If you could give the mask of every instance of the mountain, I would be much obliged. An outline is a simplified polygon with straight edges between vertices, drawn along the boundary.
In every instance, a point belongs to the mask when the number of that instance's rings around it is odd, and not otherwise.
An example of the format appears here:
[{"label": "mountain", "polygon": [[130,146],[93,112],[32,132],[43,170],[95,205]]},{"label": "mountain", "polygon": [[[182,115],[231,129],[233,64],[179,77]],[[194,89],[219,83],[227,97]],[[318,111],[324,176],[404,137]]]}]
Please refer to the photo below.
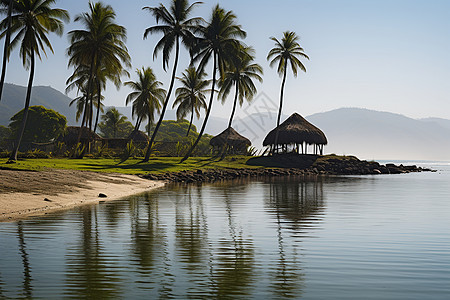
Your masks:
[{"label": "mountain", "polygon": [[[30,105],[41,105],[47,108],[52,109],[66,116],[68,124],[72,125],[76,124],[75,118],[76,110],[75,106],[69,107],[69,103],[73,100],[64,94],[48,86],[35,86],[32,90]],[[0,125],[9,126],[10,118],[17,112],[24,108],[26,93],[26,87],[5,83],[3,93],[2,99],[0,102]]]},{"label": "mountain", "polygon": [[325,132],[328,139],[328,145],[325,149],[329,153],[354,155],[367,159],[427,160],[450,160],[450,127],[445,127],[437,122],[433,122],[413,119],[397,114],[357,108],[342,108],[336,110],[315,114],[305,118]]}]

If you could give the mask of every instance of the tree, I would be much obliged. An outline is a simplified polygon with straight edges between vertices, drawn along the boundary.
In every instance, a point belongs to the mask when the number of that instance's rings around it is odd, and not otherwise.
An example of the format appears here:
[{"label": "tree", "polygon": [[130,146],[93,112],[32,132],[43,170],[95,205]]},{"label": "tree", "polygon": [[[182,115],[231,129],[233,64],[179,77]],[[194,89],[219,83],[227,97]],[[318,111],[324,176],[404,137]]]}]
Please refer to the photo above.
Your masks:
[{"label": "tree", "polygon": [[[299,69],[306,73],[306,68],[300,60],[301,57],[308,59],[310,58],[304,53],[304,49],[299,45],[298,40],[299,38],[294,31],[285,31],[281,40],[281,42],[274,37],[269,38],[275,42],[275,47],[270,50],[267,57],[267,60],[271,60],[270,63],[271,68],[274,64],[278,64],[277,69],[278,74],[283,77],[281,88],[279,110],[277,120],[277,128],[280,124],[281,114],[282,113],[283,99],[284,88],[286,80],[287,70],[290,64],[294,77],[297,77],[298,69]],[[275,145],[277,144],[278,136],[278,130],[275,139]]]},{"label": "tree", "polygon": [[6,139],[10,138],[11,134],[11,130],[8,127],[0,125],[0,148],[1,146],[1,142],[5,139]]},{"label": "tree", "polygon": [[[15,147],[10,156],[10,161],[16,161],[18,152],[25,128],[27,120],[35,69],[35,55],[41,60],[41,50],[46,55],[45,47],[49,48],[53,54],[53,49],[47,35],[52,32],[60,36],[63,34],[63,21],[69,21],[69,15],[67,11],[62,9],[55,9],[51,7],[57,0],[21,0],[14,5],[14,10],[15,14],[11,17],[11,34],[18,32],[11,42],[10,47],[11,49],[20,44],[20,56],[25,67],[30,69],[25,105],[21,128],[17,133],[17,139]],[[6,34],[5,30],[2,34]]]},{"label": "tree", "polygon": [[146,68],[143,67],[142,70],[136,70],[139,79],[135,82],[131,81],[126,82],[125,85],[129,87],[133,90],[126,98],[126,102],[127,106],[132,101],[132,114],[137,117],[135,128],[137,132],[141,124],[145,119],[148,119],[148,124],[152,124],[154,120],[154,116],[155,112],[159,112],[161,108],[161,103],[163,102],[167,92],[161,87],[162,85],[161,81],[157,81],[152,69],[150,67]]},{"label": "tree", "polygon": [[236,50],[238,52],[232,57],[229,69],[225,73],[220,84],[221,88],[218,96],[222,99],[223,103],[229,94],[233,85],[235,88],[235,94],[232,111],[229,122],[228,127],[231,127],[238,101],[239,99],[239,105],[242,106],[245,99],[250,102],[257,91],[252,79],[255,79],[262,83],[262,76],[263,71],[261,66],[253,62],[254,58],[254,52],[253,48],[240,45]]},{"label": "tree", "polygon": [[102,137],[109,138],[124,138],[128,136],[131,132],[133,128],[132,124],[127,120],[127,116],[122,115],[116,108],[112,107],[107,110],[107,112],[103,115],[101,117],[102,122],[98,124],[100,129]]},{"label": "tree", "polygon": [[[93,113],[94,107],[93,98],[96,89],[97,91],[97,100],[101,101],[101,90],[107,78],[112,79],[116,86],[120,86],[120,76],[126,72],[123,66],[130,67],[130,57],[125,43],[126,39],[126,28],[115,23],[116,14],[110,5],[104,5],[101,1],[94,4],[89,2],[89,12],[80,14],[75,17],[75,22],[80,22],[84,25],[85,29],[75,30],[69,32],[70,44],[67,53],[69,57],[69,61],[68,65],[75,67],[74,76],[76,77],[79,71],[84,77],[87,72],[86,88],[87,92],[87,99],[82,124],[89,123],[89,128],[92,129]],[[97,102],[97,107],[101,107]],[[86,114],[89,110],[90,115]]]},{"label": "tree", "polygon": [[[23,145],[29,146],[32,142],[39,143],[46,143],[55,139],[64,132],[67,125],[67,121],[66,117],[51,109],[48,109],[42,106],[30,106],[29,108],[27,125],[23,134]],[[9,126],[13,135],[17,135],[20,130],[24,112],[24,108],[12,117]]]},{"label": "tree", "polygon": [[206,88],[209,83],[209,80],[205,80],[206,73],[202,72],[197,72],[194,67],[190,67],[183,73],[181,78],[178,78],[182,86],[176,89],[176,99],[172,107],[178,106],[176,113],[178,121],[184,118],[190,113],[190,122],[186,134],[188,136],[193,123],[194,113],[198,119],[199,118],[201,109],[207,109],[205,93],[209,91]]},{"label": "tree", "polygon": [[192,60],[200,62],[198,68],[201,72],[212,58],[213,59],[212,84],[210,98],[203,123],[198,137],[180,162],[184,161],[189,157],[201,138],[203,134],[211,111],[214,94],[214,90],[216,82],[216,73],[220,72],[221,77],[224,74],[227,64],[230,60],[230,56],[233,55],[232,49],[238,46],[239,42],[236,38],[246,38],[246,33],[241,28],[241,26],[236,24],[236,17],[232,11],[226,11],[217,5],[213,9],[210,21],[205,25],[199,25],[198,31],[199,35],[197,43],[192,51],[196,54]]},{"label": "tree", "polygon": [[163,36],[156,45],[153,54],[153,58],[156,59],[158,51],[162,51],[163,70],[166,70],[174,44],[175,46],[175,56],[171,79],[167,93],[160,116],[150,140],[148,148],[145,155],[144,162],[148,161],[150,156],[151,150],[157,133],[165,114],[172,91],[175,79],[179,57],[180,42],[189,49],[195,39],[193,33],[202,21],[202,19],[197,17],[188,19],[194,7],[200,2],[194,2],[191,6],[187,0],[172,0],[169,10],[162,4],[157,7],[143,7],[147,10],[155,17],[157,24],[162,23],[162,25],[157,25],[147,28],[144,33],[144,39],[150,34],[159,33],[163,34]]},{"label": "tree", "polygon": [[[12,14],[13,4],[13,0],[4,0],[0,2],[2,5],[6,5],[6,1],[8,1],[8,3],[7,18],[3,21],[0,23],[0,27],[1,29],[6,28],[5,40],[3,56],[2,67],[0,82],[0,101],[1,101],[6,72],[6,67],[9,56],[10,39],[11,33],[11,24]],[[0,36],[1,37],[3,37],[3,35]]]}]

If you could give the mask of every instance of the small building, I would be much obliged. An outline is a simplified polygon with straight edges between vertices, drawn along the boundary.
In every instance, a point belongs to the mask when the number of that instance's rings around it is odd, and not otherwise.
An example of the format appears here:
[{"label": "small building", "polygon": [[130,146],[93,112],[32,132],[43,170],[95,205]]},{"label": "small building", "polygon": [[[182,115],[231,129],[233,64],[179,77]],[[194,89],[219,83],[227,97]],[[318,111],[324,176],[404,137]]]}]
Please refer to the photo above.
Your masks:
[{"label": "small building", "polygon": [[251,146],[251,141],[240,134],[231,127],[229,127],[221,133],[210,140],[210,144],[215,150],[220,151],[225,145],[227,148],[227,152],[233,154],[246,154],[248,146]]},{"label": "small building", "polygon": [[313,145],[313,154],[318,154],[323,155],[323,146],[327,144],[327,139],[324,133],[318,128],[309,122],[297,113],[292,114],[292,115],[276,128],[269,132],[269,133],[265,138],[263,142],[263,146],[270,146],[270,153],[283,153],[292,152],[296,153],[307,154],[307,149],[308,145]]},{"label": "small building", "polygon": [[[75,145],[76,145],[80,131],[80,127],[76,126],[68,126],[65,131],[64,134],[59,137],[58,136],[57,142],[61,142],[65,143],[67,147],[71,147]],[[83,127],[82,129],[82,133],[80,138],[80,142],[83,144],[87,144],[91,142],[101,140],[101,137],[100,137],[95,133],[91,130],[88,129],[90,128]]]}]

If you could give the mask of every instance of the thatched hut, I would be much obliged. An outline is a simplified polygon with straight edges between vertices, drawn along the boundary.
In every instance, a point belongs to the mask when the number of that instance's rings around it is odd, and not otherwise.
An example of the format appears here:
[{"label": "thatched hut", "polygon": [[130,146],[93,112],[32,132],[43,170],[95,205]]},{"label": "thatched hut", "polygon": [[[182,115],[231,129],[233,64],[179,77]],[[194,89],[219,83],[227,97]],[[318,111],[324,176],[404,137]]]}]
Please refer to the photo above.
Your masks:
[{"label": "thatched hut", "polygon": [[271,153],[285,152],[293,152],[300,153],[300,146],[302,154],[307,154],[307,145],[314,145],[314,154],[323,154],[323,146],[327,144],[327,139],[324,133],[318,128],[309,122],[297,113],[292,114],[292,115],[276,128],[269,132],[263,142],[263,146],[270,146],[271,150]]},{"label": "thatched hut", "polygon": [[224,146],[228,147],[228,153],[241,154],[245,154],[249,146],[251,146],[251,141],[238,133],[238,132],[231,127],[229,127],[221,133],[210,140],[210,145],[219,150],[223,148]]},{"label": "thatched hut", "polygon": [[[60,136],[57,140],[58,142],[62,142],[66,144],[67,148],[68,147],[74,146],[77,142],[80,131],[80,127],[74,126],[68,126],[65,131],[63,135]],[[101,139],[98,135],[91,130],[88,129],[90,128],[83,127],[82,130],[80,141],[81,143],[85,144],[89,142],[96,141]]]},{"label": "thatched hut", "polygon": [[148,143],[149,141],[149,137],[145,133],[141,131],[133,130],[129,136],[128,135],[128,139],[133,141],[133,143]]}]

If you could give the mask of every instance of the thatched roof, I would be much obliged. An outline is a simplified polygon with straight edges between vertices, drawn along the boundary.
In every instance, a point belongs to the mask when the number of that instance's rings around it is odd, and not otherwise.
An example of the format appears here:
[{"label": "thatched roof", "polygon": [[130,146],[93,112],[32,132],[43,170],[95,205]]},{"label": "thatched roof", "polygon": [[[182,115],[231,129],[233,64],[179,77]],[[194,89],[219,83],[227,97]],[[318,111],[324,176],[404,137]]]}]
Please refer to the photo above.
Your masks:
[{"label": "thatched roof", "polygon": [[327,140],[325,134],[318,128],[310,123],[300,115],[298,113],[294,113],[287,119],[278,127],[269,132],[263,142],[263,146],[271,145],[275,143],[276,132],[278,129],[278,139],[277,144],[302,144],[304,141],[308,144],[322,144],[327,145]]},{"label": "thatched roof", "polygon": [[248,139],[244,137],[237,132],[231,127],[229,127],[221,133],[210,140],[210,145],[213,146],[222,146],[226,143],[231,146],[234,147],[241,147],[250,146],[252,142]]},{"label": "thatched roof", "polygon": [[[80,127],[74,126],[68,126],[65,131],[63,135],[61,135],[58,139],[58,141],[61,141],[67,144],[73,144],[77,142],[78,136],[80,129]],[[97,140],[101,139],[97,134],[85,127],[84,126],[82,132],[81,136],[81,140]]]},{"label": "thatched roof", "polygon": [[134,142],[148,142],[149,140],[148,136],[143,132],[141,131],[133,130],[131,134],[128,137],[128,139],[132,140]]}]

